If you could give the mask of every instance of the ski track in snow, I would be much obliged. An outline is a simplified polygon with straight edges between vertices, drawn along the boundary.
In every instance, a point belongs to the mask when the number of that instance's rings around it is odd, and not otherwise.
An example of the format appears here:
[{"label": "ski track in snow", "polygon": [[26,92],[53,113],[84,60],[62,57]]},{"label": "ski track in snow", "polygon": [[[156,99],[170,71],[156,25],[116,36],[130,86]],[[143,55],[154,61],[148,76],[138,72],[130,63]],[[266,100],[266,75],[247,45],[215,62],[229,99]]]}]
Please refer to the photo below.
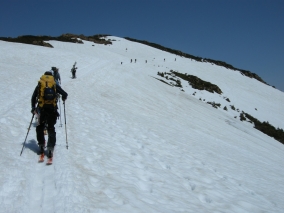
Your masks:
[{"label": "ski track in snow", "polygon": [[[0,85],[2,90],[7,87],[7,81],[10,85],[19,84],[24,88],[22,93],[15,93],[16,87],[0,95],[1,99],[6,102],[1,105],[0,128],[2,146],[0,148],[2,172],[0,178],[0,212],[101,212],[159,212],[163,213],[184,212],[214,212],[239,213],[282,212],[283,178],[284,172],[282,167],[283,145],[253,128],[251,124],[242,122],[233,118],[235,112],[218,110],[198,100],[200,96],[208,101],[217,97],[198,90],[196,97],[192,97],[193,89],[186,87],[184,92],[164,84],[152,78],[159,71],[179,70],[185,73],[190,71],[198,73],[202,79],[218,83],[225,92],[236,106],[255,114],[259,113],[261,118],[266,119],[266,108],[273,107],[271,103],[267,105],[261,100],[257,111],[245,99],[250,98],[249,94],[244,93],[242,98],[237,96],[234,87],[229,87],[216,75],[209,72],[221,72],[227,80],[242,82],[241,87],[248,86],[247,81],[260,90],[279,95],[266,86],[242,76],[236,72],[230,72],[219,67],[196,62],[119,38],[113,38],[117,40],[110,46],[99,45],[91,46],[92,43],[84,41],[85,45],[51,41],[55,48],[45,48],[36,46],[1,42],[1,50],[7,53],[0,62],[1,70],[8,69],[12,72],[3,74],[4,84]],[[43,67],[59,66],[64,89],[69,95],[65,105],[66,115],[66,127],[64,117],[64,106],[61,100],[61,121],[64,126],[60,127],[60,119],[56,123],[57,143],[55,150],[53,164],[47,167],[45,163],[38,163],[37,146],[34,120],[29,133],[23,155],[19,155],[31,117],[29,113],[31,96],[37,80],[44,71]],[[76,59],[78,67],[77,79],[72,81],[70,70]],[[279,109],[277,116],[270,114],[273,123],[278,123],[284,116]],[[27,74],[28,80],[21,75],[24,70],[30,70]],[[225,103],[224,98],[219,96],[220,103]],[[67,150],[65,126],[67,130]],[[129,61],[138,58],[136,63]],[[173,62],[176,57],[179,63]],[[284,100],[282,95],[279,101]],[[18,52],[12,51],[14,47]],[[249,87],[245,89],[254,90]]]}]

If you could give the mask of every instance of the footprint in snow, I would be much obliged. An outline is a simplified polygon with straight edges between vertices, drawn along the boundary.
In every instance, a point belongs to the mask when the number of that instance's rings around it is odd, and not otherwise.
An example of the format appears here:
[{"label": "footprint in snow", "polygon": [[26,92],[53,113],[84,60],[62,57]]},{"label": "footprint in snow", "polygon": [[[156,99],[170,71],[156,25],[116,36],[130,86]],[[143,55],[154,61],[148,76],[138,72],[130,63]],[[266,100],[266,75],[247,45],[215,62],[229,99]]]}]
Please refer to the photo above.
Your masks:
[{"label": "footprint in snow", "polygon": [[211,203],[212,201],[212,199],[206,194],[201,194],[198,196],[200,201],[204,203]]}]

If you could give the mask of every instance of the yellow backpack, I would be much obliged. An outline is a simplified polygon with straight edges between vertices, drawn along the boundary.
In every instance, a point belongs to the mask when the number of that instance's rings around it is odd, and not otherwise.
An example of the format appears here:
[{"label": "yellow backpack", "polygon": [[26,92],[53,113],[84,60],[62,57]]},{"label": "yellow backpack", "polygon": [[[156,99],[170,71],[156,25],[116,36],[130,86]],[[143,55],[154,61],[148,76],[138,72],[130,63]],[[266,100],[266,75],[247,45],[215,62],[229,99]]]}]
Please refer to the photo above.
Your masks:
[{"label": "yellow backpack", "polygon": [[56,105],[56,84],[53,76],[49,75],[42,75],[38,83],[38,89],[39,87],[38,96],[38,106],[41,107],[55,107]]}]

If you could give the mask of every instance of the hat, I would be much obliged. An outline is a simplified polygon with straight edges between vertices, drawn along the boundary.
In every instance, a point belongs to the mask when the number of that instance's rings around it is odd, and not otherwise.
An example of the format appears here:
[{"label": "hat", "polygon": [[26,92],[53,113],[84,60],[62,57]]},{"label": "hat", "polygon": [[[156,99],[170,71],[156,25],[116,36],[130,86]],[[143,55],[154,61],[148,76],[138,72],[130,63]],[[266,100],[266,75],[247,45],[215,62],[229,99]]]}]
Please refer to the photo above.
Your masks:
[{"label": "hat", "polygon": [[47,71],[43,74],[46,75],[51,75],[52,77],[52,72],[51,71]]}]

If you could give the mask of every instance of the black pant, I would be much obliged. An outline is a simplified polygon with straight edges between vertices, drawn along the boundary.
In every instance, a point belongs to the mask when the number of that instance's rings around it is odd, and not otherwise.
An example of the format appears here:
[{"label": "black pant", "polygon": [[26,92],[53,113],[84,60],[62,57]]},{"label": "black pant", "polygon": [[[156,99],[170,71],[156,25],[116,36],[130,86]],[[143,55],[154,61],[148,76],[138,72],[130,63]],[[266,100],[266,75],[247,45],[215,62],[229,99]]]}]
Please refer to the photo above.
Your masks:
[{"label": "black pant", "polygon": [[72,71],[72,77],[75,78],[76,76],[76,71]]},{"label": "black pant", "polygon": [[44,133],[44,129],[47,124],[48,135],[48,139],[47,146],[49,148],[54,148],[54,147],[56,143],[56,134],[54,125],[56,124],[57,116],[58,118],[58,113],[56,109],[50,108],[47,109],[40,109],[40,116],[39,120],[40,124],[36,127],[37,138],[38,144],[39,146],[43,146],[45,142]]}]

